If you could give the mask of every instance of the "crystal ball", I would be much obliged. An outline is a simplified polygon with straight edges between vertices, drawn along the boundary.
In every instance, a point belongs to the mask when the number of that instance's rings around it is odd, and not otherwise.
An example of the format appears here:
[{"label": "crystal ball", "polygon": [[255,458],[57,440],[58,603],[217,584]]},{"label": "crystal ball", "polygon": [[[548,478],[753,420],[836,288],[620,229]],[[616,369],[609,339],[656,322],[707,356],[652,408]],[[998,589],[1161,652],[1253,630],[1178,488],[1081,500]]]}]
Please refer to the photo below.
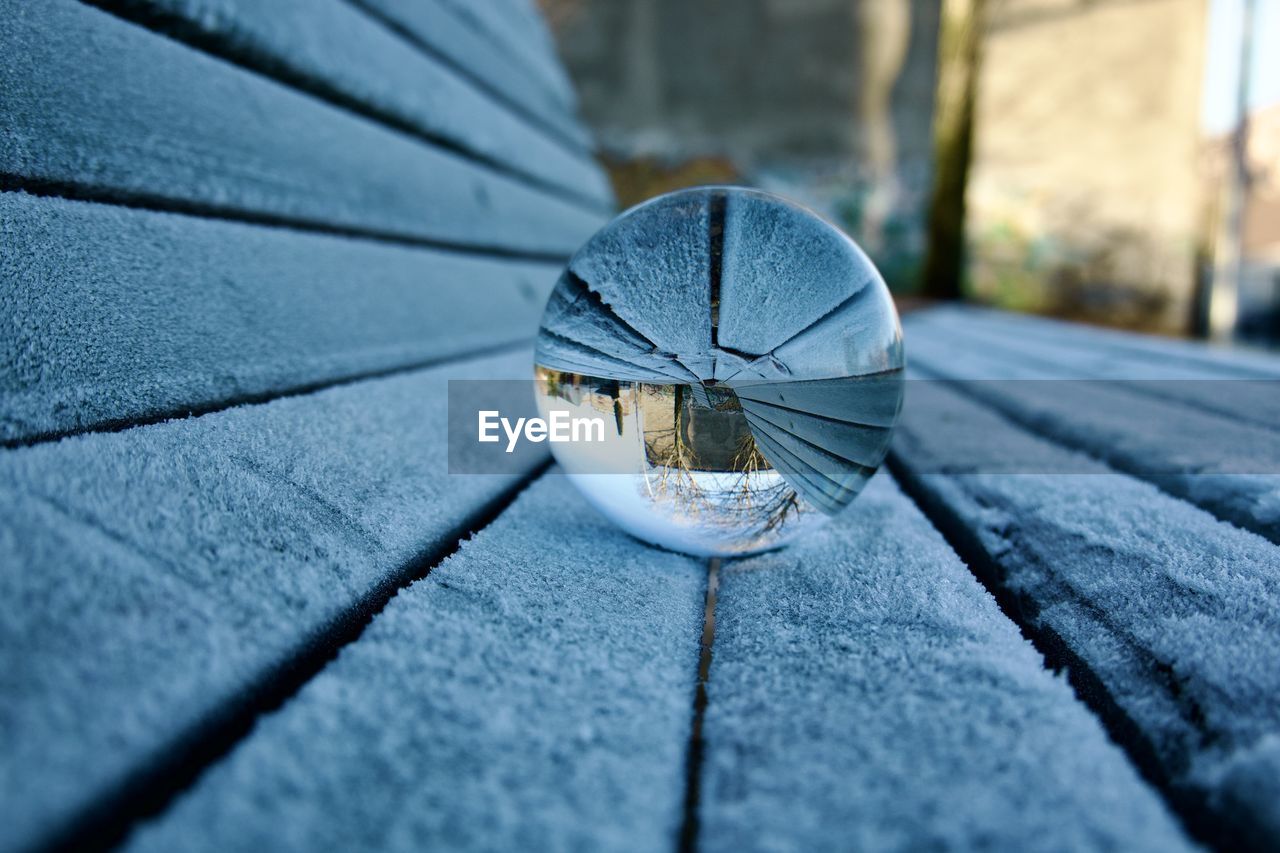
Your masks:
[{"label": "crystal ball", "polygon": [[847,235],[808,209],[774,195],[744,188],[706,187],[665,194],[620,214],[576,251],[550,296],[537,337],[534,372],[537,402],[542,418],[557,410],[603,420],[605,436],[549,444],[556,460],[590,502],[627,532],[650,544],[701,556],[741,555],[778,547],[826,523],[854,500],[884,458],[902,403],[904,356],[901,328],[890,293],[871,261]]}]

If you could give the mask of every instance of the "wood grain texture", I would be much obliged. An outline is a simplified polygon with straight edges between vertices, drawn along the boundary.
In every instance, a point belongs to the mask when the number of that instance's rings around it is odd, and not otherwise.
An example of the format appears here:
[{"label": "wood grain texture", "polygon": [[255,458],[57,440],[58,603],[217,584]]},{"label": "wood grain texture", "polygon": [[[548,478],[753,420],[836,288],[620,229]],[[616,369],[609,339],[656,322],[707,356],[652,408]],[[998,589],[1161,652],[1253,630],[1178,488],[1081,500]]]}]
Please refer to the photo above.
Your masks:
[{"label": "wood grain texture", "polygon": [[[268,5],[251,0],[94,0],[94,4],[142,23],[358,113],[461,152],[601,209],[612,207],[613,198],[604,173],[581,152],[571,150],[432,57],[419,50],[344,0],[276,0]],[[502,9],[494,6],[492,14],[502,18]]]},{"label": "wood grain texture", "polygon": [[[912,364],[941,379],[961,383],[966,393],[995,407],[1030,430],[1104,460],[1113,467],[1146,480],[1223,518],[1280,543],[1280,431],[1253,418],[1231,416],[1231,409],[1254,412],[1276,404],[1280,391],[1279,380],[1204,379],[1076,378],[1082,373],[1069,351],[1038,357],[1021,352],[1021,344],[1004,345],[1015,335],[973,335],[954,323],[927,323],[927,314],[919,323],[910,320]],[[1125,372],[1129,361],[1114,351],[1108,358],[1111,375],[1141,376],[1147,370],[1140,364]]]},{"label": "wood grain texture", "polygon": [[0,282],[0,440],[14,442],[200,410],[531,340],[558,268],[549,265],[509,261],[178,215],[13,193],[0,193]]},{"label": "wood grain texture", "polygon": [[69,0],[35,4],[3,0],[0,46],[8,60],[0,68],[6,131],[0,139],[0,171],[9,183],[153,206],[300,225],[415,242],[438,243],[549,257],[567,256],[602,223],[603,216],[453,154],[321,102],[100,11]]},{"label": "wood grain texture", "polygon": [[955,390],[938,385],[927,394],[911,394],[894,441],[893,458],[906,486],[984,580],[1008,597],[1008,609],[1019,616],[1026,630],[1063,665],[1133,758],[1147,769],[1200,834],[1225,846],[1274,847],[1280,840],[1280,707],[1274,700],[1280,693],[1280,548],[1098,461],[1037,437]]},{"label": "wood grain texture", "polygon": [[478,513],[517,481],[511,476],[456,478],[446,476],[446,380],[452,378],[516,378],[527,375],[531,352],[433,369],[116,433],[97,433],[0,453],[0,752],[0,822],[4,849],[23,849],[63,838],[90,820],[115,820],[216,733],[285,681],[298,661],[323,652],[331,637],[367,617],[370,604],[426,569],[435,554],[449,551]]},{"label": "wood grain texture", "polygon": [[541,16],[535,8],[532,0],[496,0],[486,3],[473,3],[466,0],[438,0],[461,23],[482,33],[503,53],[538,76],[564,110],[571,113],[577,106],[577,96],[568,75],[558,59],[554,42]]},{"label": "wood grain texture", "polygon": [[679,826],[706,584],[706,562],[649,548],[631,539],[588,506],[564,477],[552,474],[528,489],[503,515],[422,580],[400,593],[360,638],[279,711],[261,720],[253,733],[163,816],[140,829],[129,848],[139,850],[562,850],[670,851]]},{"label": "wood grain texture", "polygon": [[929,523],[883,472],[832,527],[783,551],[726,564],[721,570],[705,723],[699,849],[710,851],[753,849],[1108,849],[1190,850],[1180,828],[1064,682],[1054,676]]},{"label": "wood grain texture", "polygon": [[912,315],[912,319],[935,320],[974,331],[988,330],[1008,343],[1019,337],[1021,344],[1071,347],[1075,355],[1075,364],[1102,367],[1108,359],[1116,359],[1112,369],[1129,378],[1138,378],[1151,370],[1161,371],[1158,375],[1201,376],[1208,370],[1212,376],[1256,379],[1280,377],[1280,367],[1275,356],[1250,348],[1225,345],[1214,345],[1153,335],[1140,334],[1035,316],[967,306],[947,306]]},{"label": "wood grain texture", "polygon": [[988,351],[1009,366],[1005,369],[1036,370],[1047,377],[1110,380],[1147,395],[1182,402],[1189,407],[1270,429],[1280,429],[1280,359],[1252,350],[1197,345],[1189,342],[1136,335],[992,311],[953,308],[933,310],[911,316],[907,322],[919,328],[925,339],[944,338],[978,352]]},{"label": "wood grain texture", "polygon": [[486,33],[457,16],[446,4],[438,2],[422,3],[411,0],[348,0],[369,12],[427,52],[443,60],[529,118],[540,123],[568,143],[584,151],[590,151],[593,145],[589,135],[571,115],[564,93],[559,94],[544,78],[494,43]]}]

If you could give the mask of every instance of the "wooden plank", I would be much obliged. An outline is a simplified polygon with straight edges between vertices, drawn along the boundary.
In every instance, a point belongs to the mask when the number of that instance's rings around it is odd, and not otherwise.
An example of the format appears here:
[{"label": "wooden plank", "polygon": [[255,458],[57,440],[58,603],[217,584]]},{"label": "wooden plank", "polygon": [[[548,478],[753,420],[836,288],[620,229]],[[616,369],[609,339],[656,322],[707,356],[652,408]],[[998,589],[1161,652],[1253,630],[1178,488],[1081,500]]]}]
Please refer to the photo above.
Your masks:
[{"label": "wooden plank", "polygon": [[363,635],[279,711],[259,720],[252,734],[164,814],[134,835],[134,850],[318,849],[447,850],[670,850],[680,825],[706,581],[705,562],[647,548],[628,537],[586,504],[564,477],[552,475],[535,484],[491,525],[423,579],[399,594]]},{"label": "wooden plank", "polygon": [[601,328],[611,328],[617,320],[636,332],[652,353],[675,359],[696,376],[710,376],[711,341],[709,222],[710,194],[703,192],[695,195],[661,199],[645,204],[630,214],[625,224],[605,229],[592,239],[592,251],[575,255],[569,268],[569,284],[576,284],[580,304],[590,292],[592,309],[580,316],[560,318],[552,330],[589,345]]},{"label": "wooden plank", "polygon": [[[1280,431],[1137,392],[1144,384],[1112,380],[1064,380],[1073,369],[1004,356],[935,326],[926,334],[912,335],[910,347],[912,364],[946,380],[978,380],[963,382],[965,392],[995,407],[1033,431],[1103,459],[1116,468],[1149,481],[1226,519],[1280,543]],[[1225,403],[1235,383],[1211,383],[1232,386],[1217,394]],[[920,394],[932,393],[932,387],[921,387]],[[1275,383],[1263,383],[1274,394]]]},{"label": "wooden plank", "polygon": [[966,306],[948,306],[919,313],[919,319],[939,319],[959,327],[988,328],[997,330],[1001,337],[1025,336],[1039,341],[1059,343],[1077,347],[1083,353],[1090,350],[1105,358],[1114,358],[1128,371],[1140,365],[1147,369],[1162,369],[1178,371],[1173,375],[1186,376],[1182,371],[1211,371],[1214,376],[1257,379],[1280,377],[1275,356],[1255,350],[1229,345],[1213,345],[1153,335],[1138,334],[1035,316]]},{"label": "wooden plank", "polygon": [[1056,377],[1113,379],[1124,383],[1125,389],[1179,402],[1274,430],[1280,422],[1280,359],[1254,352],[1219,349],[1177,341],[1118,335],[1110,331],[984,311],[945,309],[913,314],[908,323],[928,334],[962,339],[974,348],[997,354],[1006,364],[1042,370]]},{"label": "wooden plank", "polygon": [[410,0],[348,0],[373,15],[426,52],[443,60],[513,108],[561,137],[568,144],[589,152],[593,146],[589,135],[566,110],[566,105],[545,82],[513,59],[508,52],[497,50],[484,34],[464,24],[441,3]]},{"label": "wooden plank", "polygon": [[737,396],[772,406],[857,425],[890,428],[896,423],[901,405],[902,374],[897,371],[832,379],[753,382],[736,382],[731,385]]},{"label": "wooden plank", "polygon": [[777,429],[858,466],[877,467],[883,458],[891,435],[890,429],[828,418],[748,399],[739,398],[742,410],[749,416],[773,425]]},{"label": "wooden plank", "polygon": [[[825,512],[832,514],[839,512],[850,499],[860,491],[869,475],[865,469],[832,459],[803,459],[803,442],[748,415],[747,417],[754,440],[772,465],[800,495]],[[821,448],[812,448],[816,452],[821,453]]]},{"label": "wooden plank", "polygon": [[577,100],[573,85],[557,57],[554,43],[539,15],[525,0],[514,0],[483,3],[473,3],[466,0],[438,0],[460,21],[482,32],[500,50],[537,75],[565,111],[572,114],[576,107]]},{"label": "wooden plank", "polygon": [[1009,598],[1006,604],[1043,648],[1050,650],[1135,759],[1143,763],[1202,836],[1223,846],[1273,847],[1280,842],[1276,782],[1280,776],[1280,623],[1280,549],[1155,488],[1032,435],[941,384],[926,394],[910,394],[896,435],[893,457],[908,489],[960,549],[968,565]]},{"label": "wooden plank", "polygon": [[[558,71],[569,88],[567,102],[571,105],[576,102],[577,95],[567,70],[558,60],[558,48],[548,17],[544,17],[539,0],[498,0],[493,5],[502,8],[508,21],[510,28],[531,40],[531,49],[537,54],[545,57]],[[458,0],[449,0],[456,5]]]},{"label": "wooden plank", "polygon": [[[681,382],[696,383],[698,378],[638,330],[627,324],[600,295],[592,291],[586,283],[567,270],[553,291],[543,318],[537,353],[542,363],[549,366],[570,362],[583,368],[579,372],[595,376],[613,376],[616,369],[625,369],[627,377],[674,377]],[[615,246],[611,254],[616,255],[633,247]],[[633,272],[635,268],[623,268],[622,274]]]},{"label": "wooden plank", "polygon": [[[717,344],[754,356],[772,353],[858,297],[867,304],[849,314],[849,323],[863,339],[876,330],[875,320],[884,321],[874,309],[876,291],[869,262],[859,268],[850,263],[860,258],[847,239],[833,228],[815,227],[811,215],[797,207],[746,195],[724,198],[722,273],[719,289]],[[787,270],[785,284],[779,286],[779,270]]]},{"label": "wooden plank", "polygon": [[699,849],[709,851],[753,849],[1035,849],[1051,838],[1055,849],[1191,849],[1175,821],[1063,681],[1054,676],[919,511],[881,473],[831,529],[789,549],[728,564],[720,571],[704,737]]},{"label": "wooden plank", "polygon": [[331,106],[72,0],[34,4],[0,0],[0,48],[8,59],[0,68],[6,131],[0,139],[0,170],[10,184],[161,207],[415,241],[557,257],[570,253],[603,221],[600,215],[455,155]]},{"label": "wooden plank", "polygon": [[0,258],[0,440],[11,442],[156,418],[423,363],[532,339],[557,267],[474,256],[15,193],[0,193],[0,219],[5,223]]},{"label": "wooden plank", "polygon": [[518,482],[511,476],[449,478],[446,459],[446,379],[526,376],[531,353],[463,363],[116,433],[95,433],[0,453],[0,732],[0,816],[5,846],[18,849],[95,836],[94,827],[128,818],[138,804],[181,777],[188,754],[198,755],[312,660],[318,667],[336,638],[354,629],[395,590],[448,551],[481,513]]},{"label": "wooden plank", "polygon": [[[277,0],[268,5],[252,0],[92,0],[93,4],[154,27],[174,37],[404,131],[457,150],[602,209],[613,206],[612,194],[603,172],[581,152],[568,150],[544,131],[517,116],[480,89],[343,0]],[[535,41],[538,35],[530,33],[521,37]]]}]

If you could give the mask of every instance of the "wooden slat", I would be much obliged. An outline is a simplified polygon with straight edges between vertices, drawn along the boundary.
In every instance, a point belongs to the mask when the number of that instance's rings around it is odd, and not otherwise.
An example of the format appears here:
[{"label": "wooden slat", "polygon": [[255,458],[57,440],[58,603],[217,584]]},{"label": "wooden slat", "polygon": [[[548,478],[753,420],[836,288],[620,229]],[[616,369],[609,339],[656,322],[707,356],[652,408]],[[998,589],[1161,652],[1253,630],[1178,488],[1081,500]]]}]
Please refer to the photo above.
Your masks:
[{"label": "wooden slat", "polygon": [[554,51],[554,46],[550,31],[540,11],[538,0],[495,0],[494,5],[499,6],[510,15],[513,28],[519,27],[522,31],[540,33],[539,38],[543,40],[546,51]]},{"label": "wooden slat", "polygon": [[446,378],[525,377],[532,353],[469,362],[117,433],[102,432],[0,453],[0,755],[0,818],[6,847],[21,849],[67,837],[95,821],[125,820],[136,803],[182,770],[182,762],[288,679],[296,662],[325,654],[326,646],[455,542],[484,508],[517,482],[512,476],[453,478],[446,475]]},{"label": "wooden slat", "polygon": [[786,550],[729,564],[720,572],[706,717],[699,850],[788,849],[1037,849],[1047,841],[1059,849],[1189,850],[1177,824],[1068,687],[1053,675],[919,511],[881,473],[832,528]]},{"label": "wooden slat", "polygon": [[0,69],[6,132],[0,139],[0,170],[11,183],[158,206],[405,239],[559,257],[572,252],[602,221],[601,215],[329,105],[72,0],[34,4],[2,0],[0,47],[7,59]]},{"label": "wooden slat", "polygon": [[588,506],[563,477],[549,474],[431,575],[399,594],[352,645],[280,710],[259,721],[252,734],[167,812],[134,835],[134,850],[320,849],[443,850],[671,850],[680,824],[706,580],[705,562],[647,548],[631,539]]},{"label": "wooden slat", "polygon": [[509,261],[88,203],[2,192],[0,206],[5,233],[0,250],[0,440],[12,442],[158,417],[418,364],[531,339],[558,269],[549,265]]},{"label": "wooden slat", "polygon": [[1154,384],[1164,386],[1204,385],[1204,395],[1213,396],[1225,406],[1249,404],[1235,397],[1265,397],[1280,390],[1276,382],[1133,382],[1113,380],[1062,380],[1077,374],[1069,362],[1030,361],[954,333],[949,326],[908,326],[912,364],[946,380],[966,380],[965,391],[1000,409],[1028,428],[1103,459],[1118,469],[1150,481],[1220,516],[1280,543],[1280,431],[1144,393],[1142,389]]},{"label": "wooden slat", "polygon": [[443,3],[412,0],[349,0],[376,16],[429,53],[443,59],[513,107],[560,135],[566,142],[588,152],[592,147],[590,137],[567,111],[565,103],[546,82],[512,57],[509,52],[498,49],[485,35],[461,21]]},{"label": "wooden slat", "polygon": [[712,359],[709,348],[711,343],[709,268],[709,194],[700,194],[655,201],[630,214],[625,226],[606,229],[592,239],[592,251],[576,256],[569,268],[582,303],[588,291],[602,306],[564,319],[553,328],[570,338],[592,346],[598,338],[600,325],[615,326],[614,317],[639,335],[651,353],[667,354],[696,376],[709,376]]},{"label": "wooden slat", "polygon": [[1280,358],[1249,351],[1218,349],[1171,340],[1149,339],[1134,335],[1118,336],[1114,332],[988,311],[945,309],[913,314],[908,323],[924,330],[926,335],[962,340],[976,350],[988,350],[1010,367],[1038,369],[1056,377],[1109,379],[1124,382],[1128,389],[1161,398],[1180,401],[1191,406],[1271,429],[1280,428]]},{"label": "wooden slat", "polygon": [[[894,458],[909,487],[978,573],[1009,596],[1010,605],[1042,647],[1051,649],[1134,757],[1145,764],[1202,834],[1223,844],[1275,846],[1280,840],[1275,819],[1275,780],[1280,779],[1280,643],[1280,549],[1155,488],[1030,434],[941,384],[925,394],[910,393],[894,443]],[[1029,473],[1057,470],[1072,474]]]},{"label": "wooden slat", "polygon": [[[571,151],[436,60],[413,47],[384,26],[342,0],[276,0],[268,5],[254,0],[93,0],[96,5],[148,24],[174,36],[378,120],[461,151],[601,208],[613,206],[612,194],[603,172],[580,152]],[[536,33],[522,36],[534,41]]]},{"label": "wooden slat", "polygon": [[[560,64],[558,47],[547,18],[543,15],[539,0],[497,0],[492,4],[485,4],[485,8],[491,5],[503,9],[505,22],[511,31],[528,40],[530,52],[550,65],[554,76],[561,81],[557,84],[567,89],[563,94],[564,102],[571,106],[577,102],[577,95],[567,69]],[[458,0],[447,0],[455,6],[460,5]]]},{"label": "wooden slat", "polygon": [[564,110],[571,113],[576,108],[576,94],[569,78],[557,59],[553,42],[537,15],[524,0],[498,0],[485,3],[474,3],[467,0],[439,0],[459,21],[480,31],[503,53],[509,55],[522,66],[536,74]]},{"label": "wooden slat", "polygon": [[1194,378],[1208,371],[1212,376],[1248,379],[1279,378],[1280,372],[1275,356],[1242,347],[1226,345],[1212,345],[1152,335],[1143,335],[1028,315],[964,306],[950,306],[919,313],[919,319],[936,319],[972,330],[991,329],[1000,337],[1022,336],[1040,343],[1066,345],[1075,349],[1080,360],[1093,355],[1104,361],[1114,358],[1123,374],[1135,379],[1134,370],[1163,371],[1159,375],[1188,376]]},{"label": "wooden slat", "polygon": [[[811,215],[794,206],[763,202],[751,196],[735,196],[724,201],[722,271],[719,292],[717,341],[720,346],[757,356],[774,352],[857,298],[868,305],[849,314],[848,326],[863,340],[887,320],[873,307],[878,294],[869,264],[853,265],[860,258],[835,228],[814,227]],[[787,270],[785,285],[779,285],[779,270]],[[828,344],[827,359],[836,357]]]}]

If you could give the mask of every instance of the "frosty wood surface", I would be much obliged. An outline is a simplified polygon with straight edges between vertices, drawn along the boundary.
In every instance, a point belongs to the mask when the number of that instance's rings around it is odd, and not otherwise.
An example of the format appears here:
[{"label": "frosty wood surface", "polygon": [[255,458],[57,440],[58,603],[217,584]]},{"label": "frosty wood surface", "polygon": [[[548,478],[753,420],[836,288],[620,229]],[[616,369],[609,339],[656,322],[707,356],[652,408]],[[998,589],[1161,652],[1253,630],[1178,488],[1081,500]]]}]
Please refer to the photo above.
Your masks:
[{"label": "frosty wood surface", "polygon": [[[894,445],[896,463],[925,510],[958,544],[973,569],[1007,594],[1021,620],[1065,664],[1130,752],[1160,778],[1184,816],[1224,843],[1274,846],[1280,839],[1280,705],[1280,649],[1274,641],[1280,630],[1280,551],[1276,546],[1146,484],[1035,436],[953,390],[937,387],[926,395],[910,396]],[[990,473],[997,470],[1026,472],[1060,470],[1071,474]]]},{"label": "frosty wood surface", "polygon": [[[1093,380],[1054,381],[1077,375],[1067,354],[1054,361],[1030,361],[1016,353],[1008,355],[977,343],[943,325],[912,325],[911,363],[939,378],[957,380],[980,379],[962,384],[965,392],[1001,410],[1032,431],[1094,455],[1118,469],[1150,481],[1222,517],[1280,543],[1280,430],[1212,411],[1143,389],[1201,386],[1203,395],[1230,405],[1248,406],[1247,398],[1265,400],[1280,393],[1280,382],[1192,380],[1144,382]],[[931,394],[935,385],[920,386],[919,396]]]},{"label": "frosty wood surface", "polygon": [[440,0],[441,5],[447,8],[459,21],[486,36],[503,54],[508,55],[518,64],[535,74],[563,110],[572,113],[577,104],[577,97],[568,74],[559,62],[554,41],[535,6],[536,0],[496,0],[486,3],[476,3],[465,0]]},{"label": "frosty wood surface", "polygon": [[[706,564],[635,543],[595,514],[561,477],[545,477],[456,554],[395,596],[352,643],[357,626],[497,510],[525,478],[446,476],[447,378],[527,378],[531,353],[473,358],[531,335],[556,266],[601,224],[610,196],[543,26],[527,1],[92,0],[0,1],[0,187],[43,193],[0,192],[0,440],[13,444],[303,391],[307,394],[171,422],[0,449],[0,849],[57,843],[116,815],[138,816],[141,790],[169,787],[184,762],[196,784],[129,838],[140,849],[497,848],[671,849],[684,819]],[[1272,451],[1280,402],[1157,382],[1075,395],[937,390],[908,408],[894,456],[906,486],[1051,658],[1064,665],[1128,756],[1035,653],[915,506],[882,474],[833,528],[790,550],[724,565],[705,721],[698,846],[1061,846],[1178,849],[1188,842],[1166,807],[1222,844],[1280,845],[1280,548],[1193,506],[1276,538],[1280,504],[1273,478],[1241,478],[1204,456],[1209,440],[1255,460]],[[911,358],[937,375],[1276,381],[1280,368],[1266,359],[975,311],[945,310],[912,321]],[[708,336],[706,306],[681,330],[580,329],[553,344],[575,366],[613,357],[645,376],[644,348],[614,349],[648,331]],[[779,389],[742,391],[757,426],[798,428]],[[750,319],[751,281],[729,276],[724,311]],[[807,477],[829,462],[796,443],[782,449]],[[636,271],[617,266],[577,271],[598,288]],[[766,268],[776,252],[730,244],[728,272],[755,250]],[[1144,430],[1110,417],[1124,401],[1142,410]],[[408,371],[315,392],[314,386],[395,370]],[[1160,784],[1166,804],[1135,773],[1134,759]],[[1074,475],[993,474],[1010,465]],[[853,467],[866,447],[840,448]]]},{"label": "frosty wood surface", "polygon": [[[429,56],[367,14],[342,0],[280,0],[267,4],[251,0],[96,0],[98,5],[146,23],[190,43],[394,127],[459,150],[601,209],[612,205],[612,195],[602,171],[581,152],[572,150],[437,60]],[[510,13],[488,3],[475,5],[489,17],[504,19]]]},{"label": "frosty wood surface", "polygon": [[907,321],[925,341],[940,339],[1001,361],[1006,370],[1037,370],[1050,377],[1118,380],[1126,390],[1184,403],[1190,407],[1270,429],[1280,426],[1280,359],[1257,352],[1121,334],[1112,331],[974,309],[940,309],[911,316]]},{"label": "frosty wood surface", "polygon": [[563,95],[558,96],[544,78],[513,57],[510,50],[503,50],[483,32],[461,19],[442,2],[423,3],[412,0],[350,0],[415,42],[423,51],[439,58],[503,100],[508,106],[540,124],[571,146],[586,152],[592,149],[592,140],[569,113]]},{"label": "frosty wood surface", "polygon": [[117,433],[97,433],[0,453],[0,752],[0,824],[6,828],[1,846],[14,850],[48,841],[92,818],[112,815],[137,787],[160,775],[263,691],[272,689],[297,661],[367,614],[370,604],[425,569],[437,553],[447,552],[482,510],[516,482],[510,477],[449,478],[446,473],[446,378],[526,377],[531,354],[474,361]]},{"label": "frosty wood surface", "polygon": [[0,138],[0,172],[23,187],[55,187],[64,193],[407,240],[442,243],[559,258],[571,252],[602,223],[602,215],[437,148],[71,0],[32,4],[6,0],[0,4],[0,48],[7,60],[0,69],[7,133]]},{"label": "frosty wood surface", "polygon": [[648,548],[631,539],[588,506],[566,479],[552,473],[534,485],[495,521],[425,578],[399,593],[363,634],[283,708],[259,721],[252,734],[161,817],[139,829],[128,847],[138,850],[542,850],[670,851],[680,827],[706,578],[706,562]]},{"label": "frosty wood surface", "polygon": [[558,272],[554,266],[432,250],[15,193],[0,193],[0,213],[5,235],[0,252],[0,440],[15,441],[162,416],[427,362],[532,339],[545,298]]},{"label": "frosty wood surface", "polygon": [[568,280],[584,300],[589,292],[599,309],[572,318],[580,322],[564,322],[554,326],[581,343],[594,344],[602,326],[607,330],[619,321],[637,335],[639,347],[669,363],[674,359],[696,376],[709,376],[711,333],[709,214],[709,197],[704,193],[687,198],[651,202],[631,215],[625,226],[611,228],[592,237],[591,251],[577,254],[568,270]]},{"label": "frosty wood surface", "polygon": [[1073,347],[1077,359],[1085,363],[1095,356],[1102,363],[1110,362],[1125,375],[1134,370],[1156,370],[1182,376],[1186,370],[1210,371],[1218,377],[1233,376],[1239,378],[1280,378],[1280,367],[1275,356],[1243,347],[1216,345],[1122,331],[1028,315],[964,306],[949,306],[911,315],[910,321],[936,321],[954,328],[975,332],[986,330],[1002,344],[1035,347],[1046,345]]},{"label": "frosty wood surface", "polygon": [[[846,238],[834,229],[814,227],[807,212],[788,206],[752,203],[749,197],[729,198],[724,208],[722,274],[719,286],[718,345],[756,356],[771,353],[854,301],[861,294],[867,303],[874,288],[870,269],[852,266]],[[875,311],[851,312],[843,328],[868,333],[877,327]],[[788,270],[785,286],[779,284],[778,270]]]},{"label": "frosty wood surface", "polygon": [[920,512],[881,473],[833,527],[787,550],[727,564],[720,572],[715,634],[704,734],[700,849],[1040,849],[1050,840],[1056,849],[1188,850],[1182,830],[1063,680],[1054,676]]}]

